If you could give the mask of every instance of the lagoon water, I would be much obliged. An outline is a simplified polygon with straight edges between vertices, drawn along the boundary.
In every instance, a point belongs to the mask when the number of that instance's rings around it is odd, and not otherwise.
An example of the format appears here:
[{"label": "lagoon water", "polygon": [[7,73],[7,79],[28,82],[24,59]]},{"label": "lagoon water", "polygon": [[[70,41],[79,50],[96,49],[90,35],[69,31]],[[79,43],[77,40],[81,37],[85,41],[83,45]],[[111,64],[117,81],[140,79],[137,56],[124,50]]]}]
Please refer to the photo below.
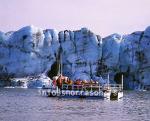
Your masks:
[{"label": "lagoon water", "polygon": [[0,121],[150,121],[150,91],[141,92],[131,91],[126,91],[125,90],[123,99],[116,101],[112,101],[100,99],[77,99],[71,98],[51,98],[40,96],[39,91],[36,89],[8,89],[0,88]]}]

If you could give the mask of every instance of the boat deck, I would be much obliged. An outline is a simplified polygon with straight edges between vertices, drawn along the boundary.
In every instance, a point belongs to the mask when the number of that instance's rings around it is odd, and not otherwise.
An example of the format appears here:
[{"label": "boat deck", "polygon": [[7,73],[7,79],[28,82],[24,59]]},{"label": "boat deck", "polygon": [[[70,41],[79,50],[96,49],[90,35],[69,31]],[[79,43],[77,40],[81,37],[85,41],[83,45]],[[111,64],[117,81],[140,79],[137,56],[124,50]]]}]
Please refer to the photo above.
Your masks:
[{"label": "boat deck", "polygon": [[119,98],[123,97],[123,88],[121,84],[108,84],[104,85],[94,84],[83,84],[77,85],[73,84],[71,85],[67,84],[63,84],[61,88],[55,87],[48,88],[42,89],[42,93],[45,95],[49,96],[50,97],[64,97],[68,96],[73,97],[97,97],[108,98],[108,99],[112,96],[117,96],[117,98]]}]

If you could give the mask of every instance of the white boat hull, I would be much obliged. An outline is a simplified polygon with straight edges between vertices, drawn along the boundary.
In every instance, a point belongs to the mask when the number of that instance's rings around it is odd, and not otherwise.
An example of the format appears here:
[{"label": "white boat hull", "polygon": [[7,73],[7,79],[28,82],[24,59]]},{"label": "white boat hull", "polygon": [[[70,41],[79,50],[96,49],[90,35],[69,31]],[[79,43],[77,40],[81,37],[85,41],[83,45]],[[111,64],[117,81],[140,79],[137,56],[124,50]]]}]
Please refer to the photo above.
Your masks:
[{"label": "white boat hull", "polygon": [[118,93],[118,99],[124,98],[123,97],[123,91],[119,92]]}]

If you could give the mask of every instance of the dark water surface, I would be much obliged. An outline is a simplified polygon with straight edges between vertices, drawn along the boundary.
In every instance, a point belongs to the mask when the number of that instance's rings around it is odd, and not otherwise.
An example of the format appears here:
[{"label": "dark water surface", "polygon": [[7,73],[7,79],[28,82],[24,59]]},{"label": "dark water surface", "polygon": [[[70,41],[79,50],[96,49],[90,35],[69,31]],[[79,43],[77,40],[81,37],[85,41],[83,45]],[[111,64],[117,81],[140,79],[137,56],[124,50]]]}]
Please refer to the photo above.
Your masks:
[{"label": "dark water surface", "polygon": [[117,101],[113,101],[98,99],[99,100],[93,99],[78,99],[56,98],[49,98],[40,96],[38,90],[32,89],[6,89],[0,88],[0,121],[150,121],[150,92],[146,91],[147,92],[124,91],[124,98],[121,100]]}]

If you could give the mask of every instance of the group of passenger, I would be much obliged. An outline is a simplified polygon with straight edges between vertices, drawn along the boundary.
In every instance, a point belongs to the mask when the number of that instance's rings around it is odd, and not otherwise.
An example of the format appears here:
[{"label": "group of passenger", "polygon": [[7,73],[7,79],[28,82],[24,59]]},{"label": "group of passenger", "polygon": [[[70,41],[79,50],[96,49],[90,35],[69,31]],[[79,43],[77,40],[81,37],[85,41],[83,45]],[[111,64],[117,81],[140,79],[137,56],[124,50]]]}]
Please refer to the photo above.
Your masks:
[{"label": "group of passenger", "polygon": [[97,81],[90,80],[90,81],[78,79],[74,81],[73,81],[67,77],[65,76],[60,75],[58,76],[53,77],[53,84],[54,86],[58,86],[60,89],[62,86],[62,84],[66,84],[70,85],[74,84],[75,85],[96,85],[100,83]]}]

